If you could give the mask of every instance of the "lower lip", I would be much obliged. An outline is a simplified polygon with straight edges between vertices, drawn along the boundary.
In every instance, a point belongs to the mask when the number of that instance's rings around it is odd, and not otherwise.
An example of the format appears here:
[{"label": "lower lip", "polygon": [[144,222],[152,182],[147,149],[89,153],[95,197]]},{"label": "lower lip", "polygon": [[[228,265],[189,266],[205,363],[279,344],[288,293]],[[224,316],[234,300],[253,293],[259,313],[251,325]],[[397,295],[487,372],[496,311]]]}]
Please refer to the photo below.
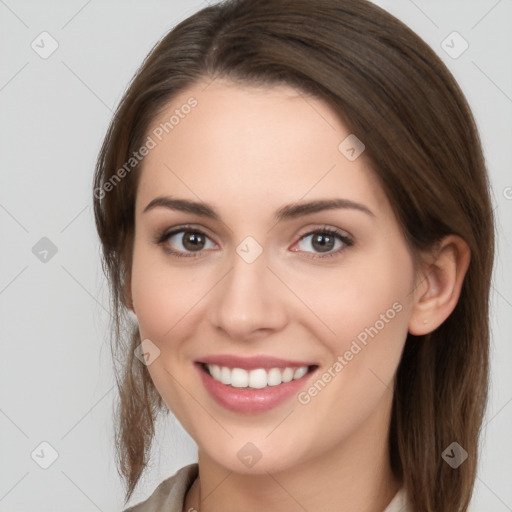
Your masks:
[{"label": "lower lip", "polygon": [[195,363],[205,387],[217,403],[225,408],[234,412],[251,414],[263,412],[273,409],[284,402],[292,396],[297,394],[316,370],[316,368],[310,371],[303,377],[292,381],[275,386],[268,386],[262,389],[242,388],[237,388],[230,385],[226,385],[219,382],[214,379],[205,371],[200,363]]}]

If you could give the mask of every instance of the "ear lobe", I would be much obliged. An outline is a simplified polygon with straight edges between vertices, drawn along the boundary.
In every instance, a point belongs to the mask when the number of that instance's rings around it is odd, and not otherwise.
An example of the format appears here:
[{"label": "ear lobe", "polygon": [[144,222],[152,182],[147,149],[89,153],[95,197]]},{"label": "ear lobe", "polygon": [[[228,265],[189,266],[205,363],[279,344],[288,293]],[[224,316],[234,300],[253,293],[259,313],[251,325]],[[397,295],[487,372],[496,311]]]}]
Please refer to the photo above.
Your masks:
[{"label": "ear lobe", "polygon": [[414,335],[423,335],[431,332],[441,325],[452,312],[457,304],[470,260],[470,250],[466,242],[460,237],[456,235],[448,235],[441,241],[431,253],[426,256],[427,261],[424,265],[422,273],[420,277],[421,281],[415,291],[415,301],[409,323],[409,332]]},{"label": "ear lobe", "polygon": [[[131,294],[125,294],[123,302],[128,311],[130,318],[136,322],[138,322],[137,314],[136,313],[131,296]],[[127,303],[124,302],[127,301]]]},{"label": "ear lobe", "polygon": [[131,291],[131,280],[127,279],[122,286],[122,302],[125,307],[129,310],[130,314],[136,318],[136,314],[133,302]]}]

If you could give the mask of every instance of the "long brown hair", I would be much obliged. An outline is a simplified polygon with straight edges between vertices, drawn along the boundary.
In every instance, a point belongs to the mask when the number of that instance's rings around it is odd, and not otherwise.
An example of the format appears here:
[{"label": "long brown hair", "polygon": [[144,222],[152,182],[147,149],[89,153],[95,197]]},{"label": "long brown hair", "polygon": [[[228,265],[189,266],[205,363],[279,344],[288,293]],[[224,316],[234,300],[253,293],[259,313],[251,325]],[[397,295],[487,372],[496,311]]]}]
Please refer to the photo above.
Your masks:
[{"label": "long brown hair", "polygon": [[[271,85],[285,83],[326,101],[353,133],[366,144],[365,154],[389,199],[413,254],[432,247],[444,235],[455,233],[464,239],[471,249],[471,259],[458,304],[445,323],[426,336],[408,336],[397,372],[389,439],[389,451],[392,468],[405,487],[413,510],[420,512],[450,512],[467,509],[476,477],[478,441],[487,397],[489,328],[488,301],[494,250],[494,228],[488,181],[478,132],[469,107],[457,83],[434,51],[398,19],[366,0],[232,0],[204,8],[175,27],[151,51],[124,94],[106,136],[98,158],[94,183],[94,205],[97,228],[102,245],[104,269],[111,285],[113,320],[113,352],[120,398],[116,412],[116,446],[119,471],[126,481],[128,501],[147,463],[158,414],[166,409],[145,367],[133,354],[140,341],[137,327],[127,321],[125,287],[129,279],[134,230],[134,206],[139,165],[112,183],[117,172],[144,143],[150,123],[174,96],[201,79],[228,78],[238,83]],[[442,452],[455,441],[469,454],[467,460],[455,470],[442,459]]]}]

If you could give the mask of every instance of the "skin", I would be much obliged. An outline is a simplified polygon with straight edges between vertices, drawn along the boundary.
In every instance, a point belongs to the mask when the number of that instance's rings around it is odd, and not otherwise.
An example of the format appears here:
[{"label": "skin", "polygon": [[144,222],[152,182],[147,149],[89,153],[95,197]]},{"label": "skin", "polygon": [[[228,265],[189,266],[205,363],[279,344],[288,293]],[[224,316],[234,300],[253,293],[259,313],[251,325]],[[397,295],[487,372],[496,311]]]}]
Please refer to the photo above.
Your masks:
[{"label": "skin", "polygon": [[[394,377],[408,332],[421,335],[436,328],[453,311],[470,257],[466,245],[454,235],[445,238],[435,252],[423,255],[423,263],[417,269],[388,200],[363,154],[351,162],[337,148],[350,133],[326,104],[286,86],[248,87],[218,79],[207,87],[201,82],[176,97],[155,121],[148,134],[193,95],[199,104],[144,158],[136,199],[136,225],[131,279],[128,292],[140,327],[141,339],[150,339],[161,352],[148,369],[155,385],[167,405],[198,445],[202,502],[199,506],[199,481],[194,482],[187,495],[184,511],[192,507],[204,511],[315,510],[343,512],[382,512],[400,487],[390,469],[387,443]],[[319,367],[315,378],[303,387],[307,388],[350,348],[353,339],[398,303],[401,309],[306,406],[298,402],[296,395],[270,411],[257,414],[237,414],[218,405],[203,386],[193,361],[212,354],[264,355],[316,362]],[[286,204],[341,197],[365,206],[372,214],[351,208],[330,209],[275,223],[274,213]],[[160,232],[189,223],[207,235],[205,248],[189,257],[177,257],[164,249],[186,252],[181,234],[162,244],[154,243]],[[161,206],[143,211],[159,195],[208,203],[219,216],[218,220]],[[328,226],[353,239],[351,247],[339,241],[326,258],[306,235]],[[253,263],[246,263],[235,250],[248,235],[254,238],[264,251]],[[249,441],[261,451],[261,458],[251,469],[242,464],[236,453]]]}]

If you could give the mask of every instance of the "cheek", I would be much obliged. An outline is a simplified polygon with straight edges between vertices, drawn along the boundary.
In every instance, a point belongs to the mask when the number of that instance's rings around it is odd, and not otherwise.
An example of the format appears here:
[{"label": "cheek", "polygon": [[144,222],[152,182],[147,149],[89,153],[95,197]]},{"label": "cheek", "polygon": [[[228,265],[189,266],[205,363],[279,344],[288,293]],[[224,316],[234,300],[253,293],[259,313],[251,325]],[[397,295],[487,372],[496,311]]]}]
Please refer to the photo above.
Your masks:
[{"label": "cheek", "polygon": [[310,330],[314,329],[317,339],[324,345],[329,355],[316,381],[312,382],[297,398],[307,416],[313,423],[318,418],[329,417],[329,425],[322,427],[321,437],[326,446],[358,430],[367,418],[371,416],[380,403],[388,403],[391,398],[390,392],[393,388],[393,379],[400,359],[407,333],[408,320],[412,305],[410,292],[414,274],[411,260],[408,253],[397,251],[393,254],[383,253],[372,255],[371,261],[361,258],[357,263],[346,267],[350,271],[345,271],[341,267],[326,280],[317,279],[317,293],[309,295],[311,308],[334,333],[329,333],[320,322],[310,323]]},{"label": "cheek", "polygon": [[[294,438],[294,433],[287,434],[297,445],[306,447],[305,458],[324,450],[330,450],[343,440],[359,435],[380,436],[389,420],[387,414],[391,407],[393,380],[405,342],[411,305],[407,298],[412,270],[405,259],[401,261],[381,258],[371,264],[364,261],[350,267],[350,271],[344,271],[341,267],[327,279],[321,279],[317,273],[315,294],[303,295],[311,300],[308,304],[322,322],[315,317],[303,322],[309,332],[313,332],[320,353],[325,355],[322,360],[323,365],[317,377],[301,390],[297,396],[298,408],[295,419],[300,418],[304,430]],[[334,333],[327,331],[325,323]],[[300,293],[306,293],[304,287]],[[320,345],[325,349],[321,353]]]},{"label": "cheek", "polygon": [[[185,383],[189,376],[183,375],[182,346],[183,342],[177,339],[187,339],[185,330],[195,323],[190,319],[200,311],[196,306],[203,292],[197,288],[201,282],[197,277],[191,278],[190,273],[179,271],[166,260],[167,255],[136,240],[133,255],[131,281],[131,290],[134,307],[138,321],[141,340],[149,339],[160,349],[161,357],[157,357],[148,367],[154,385],[169,409],[174,412],[187,410],[186,396],[177,382]],[[189,425],[190,421],[185,417],[180,419],[184,425]]]},{"label": "cheek", "polygon": [[144,247],[142,243],[135,242],[131,280],[131,293],[141,332],[141,336],[157,341],[161,341],[172,332],[184,317],[193,314],[194,307],[206,293],[208,289],[207,283],[199,275],[181,271],[174,267],[166,260],[167,256],[158,249]]},{"label": "cheek", "polygon": [[411,291],[413,283],[414,271],[409,253],[402,247],[391,251],[387,249],[354,259],[329,273],[328,280],[323,273],[311,274],[307,282],[304,280],[298,293],[308,298],[308,305],[317,317],[317,335],[327,345],[331,354],[342,354],[351,349],[354,341],[358,341],[361,346],[366,346],[370,340],[378,339],[389,348],[393,346],[401,348],[407,329],[412,297]]}]

